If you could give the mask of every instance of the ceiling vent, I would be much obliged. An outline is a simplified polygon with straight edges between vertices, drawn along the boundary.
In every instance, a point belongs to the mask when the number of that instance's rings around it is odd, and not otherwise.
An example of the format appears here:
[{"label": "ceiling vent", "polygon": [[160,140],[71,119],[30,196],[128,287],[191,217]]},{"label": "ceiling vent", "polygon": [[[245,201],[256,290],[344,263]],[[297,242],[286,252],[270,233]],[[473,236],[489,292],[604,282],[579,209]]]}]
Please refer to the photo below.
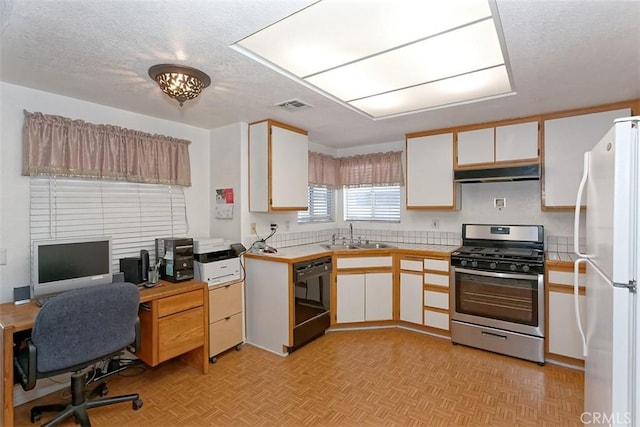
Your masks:
[{"label": "ceiling vent", "polygon": [[313,107],[311,105],[297,99],[293,99],[291,100],[286,101],[276,104],[276,106],[288,111],[291,112],[299,111],[305,109]]}]

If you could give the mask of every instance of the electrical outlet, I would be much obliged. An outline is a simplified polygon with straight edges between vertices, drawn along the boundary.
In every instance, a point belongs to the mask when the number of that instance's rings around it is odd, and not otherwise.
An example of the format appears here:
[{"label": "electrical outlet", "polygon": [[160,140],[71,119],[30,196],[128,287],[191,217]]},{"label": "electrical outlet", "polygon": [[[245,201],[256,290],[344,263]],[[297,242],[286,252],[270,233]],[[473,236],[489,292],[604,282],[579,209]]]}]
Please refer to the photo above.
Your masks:
[{"label": "electrical outlet", "polygon": [[256,235],[257,235],[256,225],[255,221],[254,223],[251,223],[250,228],[250,233]]},{"label": "electrical outlet", "polygon": [[500,198],[494,198],[494,208],[496,208],[500,210],[506,207],[506,198],[502,197]]},{"label": "electrical outlet", "polygon": [[431,224],[433,229],[438,229],[439,227],[439,219],[433,219]]}]

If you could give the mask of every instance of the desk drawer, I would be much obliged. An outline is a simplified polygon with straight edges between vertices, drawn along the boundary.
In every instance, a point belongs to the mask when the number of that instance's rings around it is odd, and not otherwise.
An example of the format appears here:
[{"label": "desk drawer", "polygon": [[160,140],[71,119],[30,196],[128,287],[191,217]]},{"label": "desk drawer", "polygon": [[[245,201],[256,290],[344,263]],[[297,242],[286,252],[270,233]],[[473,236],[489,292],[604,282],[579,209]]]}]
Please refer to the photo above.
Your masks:
[{"label": "desk drawer", "polygon": [[196,290],[189,292],[164,298],[158,300],[158,317],[162,318],[163,317],[204,305],[203,296],[203,290]]},{"label": "desk drawer", "polygon": [[210,325],[210,346],[209,356],[212,357],[230,348],[243,342],[242,317],[242,313],[238,313],[234,315],[215,322]]},{"label": "desk drawer", "polygon": [[158,330],[158,362],[164,361],[191,350],[203,346],[205,338],[204,307],[198,307],[159,319]]},{"label": "desk drawer", "polygon": [[241,312],[242,310],[242,282],[238,282],[230,285],[225,285],[214,288],[209,291],[209,319],[210,323],[220,320]]}]

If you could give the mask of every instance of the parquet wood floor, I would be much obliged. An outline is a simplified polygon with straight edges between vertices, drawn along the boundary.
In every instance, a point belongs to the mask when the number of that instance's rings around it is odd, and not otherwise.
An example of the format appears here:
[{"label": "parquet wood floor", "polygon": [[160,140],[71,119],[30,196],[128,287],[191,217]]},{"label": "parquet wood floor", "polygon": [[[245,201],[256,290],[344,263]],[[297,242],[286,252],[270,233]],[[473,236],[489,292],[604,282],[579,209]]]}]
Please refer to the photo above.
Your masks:
[{"label": "parquet wood floor", "polygon": [[[154,368],[130,369],[108,381],[110,395],[139,392],[145,404],[138,412],[126,404],[90,410],[93,426],[356,426],[364,425],[433,426],[562,426],[579,425],[583,404],[583,373],[554,365],[541,367],[536,364],[461,346],[454,346],[448,341],[400,329],[331,332],[284,358],[247,345],[237,352],[232,350],[220,356],[206,376],[180,361],[171,361]],[[28,411],[32,405],[58,400],[57,393],[15,408],[16,425],[30,425]]]}]

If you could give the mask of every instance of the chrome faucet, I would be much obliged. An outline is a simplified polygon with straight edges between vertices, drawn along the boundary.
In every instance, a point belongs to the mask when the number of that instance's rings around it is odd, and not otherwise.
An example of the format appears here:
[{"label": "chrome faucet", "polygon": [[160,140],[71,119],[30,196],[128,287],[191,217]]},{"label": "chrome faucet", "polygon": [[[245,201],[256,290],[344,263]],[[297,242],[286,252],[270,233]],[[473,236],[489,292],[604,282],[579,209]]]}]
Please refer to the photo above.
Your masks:
[{"label": "chrome faucet", "polygon": [[353,224],[351,223],[349,224],[350,232],[350,243],[353,243]]}]

